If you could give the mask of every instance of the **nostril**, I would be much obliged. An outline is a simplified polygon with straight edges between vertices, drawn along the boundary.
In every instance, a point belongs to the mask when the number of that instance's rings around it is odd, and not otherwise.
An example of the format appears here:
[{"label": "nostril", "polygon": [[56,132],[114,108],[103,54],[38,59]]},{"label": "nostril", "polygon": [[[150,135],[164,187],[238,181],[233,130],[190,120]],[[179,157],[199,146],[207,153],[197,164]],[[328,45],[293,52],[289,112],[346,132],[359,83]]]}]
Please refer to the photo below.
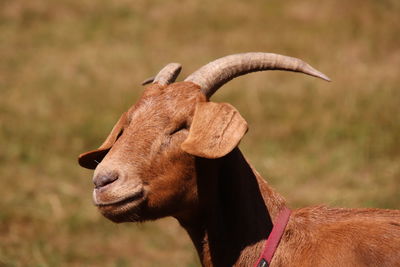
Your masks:
[{"label": "nostril", "polygon": [[99,188],[100,188],[112,183],[118,179],[118,173],[116,172],[111,172],[109,173],[96,175],[93,181],[94,184],[96,189]]}]

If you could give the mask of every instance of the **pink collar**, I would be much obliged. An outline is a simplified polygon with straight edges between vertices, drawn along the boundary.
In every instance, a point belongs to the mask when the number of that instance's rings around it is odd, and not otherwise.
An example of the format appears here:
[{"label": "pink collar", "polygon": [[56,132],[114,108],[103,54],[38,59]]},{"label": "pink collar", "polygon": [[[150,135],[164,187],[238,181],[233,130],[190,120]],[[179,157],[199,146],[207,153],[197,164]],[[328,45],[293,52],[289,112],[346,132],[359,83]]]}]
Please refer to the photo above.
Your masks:
[{"label": "pink collar", "polygon": [[254,267],[268,267],[277,248],[285,229],[290,217],[291,211],[286,206],[278,215],[274,224],[271,232],[265,244],[264,249],[260,257]]}]

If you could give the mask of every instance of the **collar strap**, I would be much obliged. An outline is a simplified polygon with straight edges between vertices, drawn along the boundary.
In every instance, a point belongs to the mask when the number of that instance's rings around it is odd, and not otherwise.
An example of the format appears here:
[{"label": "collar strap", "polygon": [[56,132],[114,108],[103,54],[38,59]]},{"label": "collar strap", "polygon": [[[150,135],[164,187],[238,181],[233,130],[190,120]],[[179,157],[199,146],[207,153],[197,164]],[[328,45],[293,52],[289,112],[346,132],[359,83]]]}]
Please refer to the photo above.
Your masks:
[{"label": "collar strap", "polygon": [[290,217],[291,211],[286,206],[280,212],[277,217],[274,225],[270,234],[267,239],[265,244],[264,249],[260,257],[254,267],[268,267],[277,248],[285,229]]}]

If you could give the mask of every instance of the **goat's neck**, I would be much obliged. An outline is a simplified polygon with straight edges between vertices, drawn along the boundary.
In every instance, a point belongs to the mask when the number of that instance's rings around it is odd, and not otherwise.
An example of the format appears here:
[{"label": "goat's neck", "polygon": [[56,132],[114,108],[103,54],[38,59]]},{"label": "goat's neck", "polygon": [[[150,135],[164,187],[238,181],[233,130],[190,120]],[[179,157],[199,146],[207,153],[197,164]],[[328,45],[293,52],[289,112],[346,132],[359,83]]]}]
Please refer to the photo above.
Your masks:
[{"label": "goat's neck", "polygon": [[225,157],[217,160],[197,159],[197,173],[198,193],[200,208],[191,218],[193,220],[180,221],[187,231],[195,245],[204,266],[223,266],[242,265],[247,261],[255,261],[261,252],[264,243],[272,228],[272,221],[285,204],[284,199],[272,190],[259,174],[248,164],[239,149],[235,149]]}]

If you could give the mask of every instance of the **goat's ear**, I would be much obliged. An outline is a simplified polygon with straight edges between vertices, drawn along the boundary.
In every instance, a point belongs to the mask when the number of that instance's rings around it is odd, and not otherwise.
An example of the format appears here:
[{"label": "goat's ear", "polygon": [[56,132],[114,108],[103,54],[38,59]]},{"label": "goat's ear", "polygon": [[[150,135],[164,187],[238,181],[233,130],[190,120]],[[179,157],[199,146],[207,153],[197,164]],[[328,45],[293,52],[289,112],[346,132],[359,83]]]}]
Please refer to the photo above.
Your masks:
[{"label": "goat's ear", "polygon": [[78,160],[79,163],[82,167],[90,169],[95,169],[111,148],[118,138],[122,133],[124,129],[128,123],[127,114],[125,111],[122,115],[118,121],[114,126],[111,132],[103,143],[98,149],[83,153],[79,155]]},{"label": "goat's ear", "polygon": [[224,156],[233,150],[238,144],[248,129],[246,122],[235,108],[229,104],[225,103],[202,102],[197,104],[193,119],[187,139],[182,143],[181,148],[188,153],[199,157],[208,158],[219,158]]}]

